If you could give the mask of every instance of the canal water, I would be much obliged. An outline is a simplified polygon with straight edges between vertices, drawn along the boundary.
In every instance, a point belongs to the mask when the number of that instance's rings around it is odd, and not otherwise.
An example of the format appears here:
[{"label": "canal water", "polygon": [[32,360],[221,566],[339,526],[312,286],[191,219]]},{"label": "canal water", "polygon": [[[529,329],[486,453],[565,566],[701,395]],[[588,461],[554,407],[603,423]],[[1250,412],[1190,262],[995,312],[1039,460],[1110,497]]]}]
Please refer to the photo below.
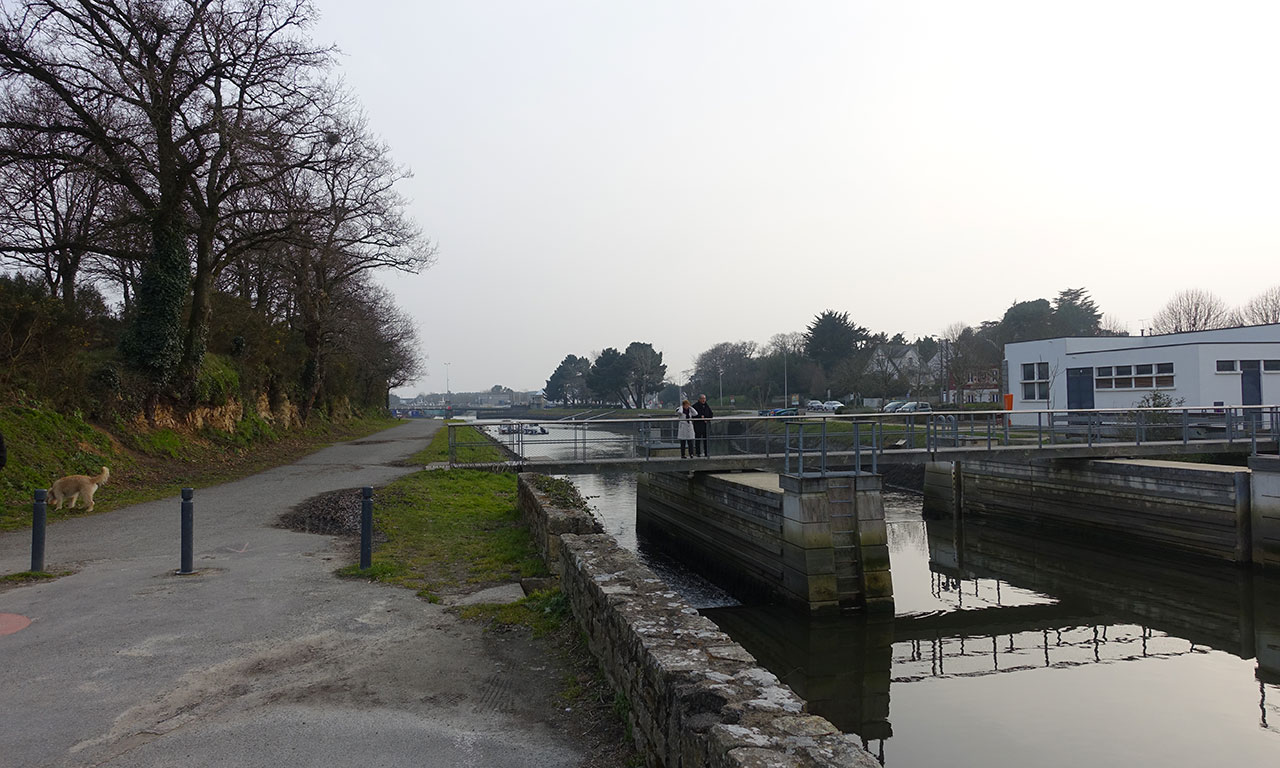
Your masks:
[{"label": "canal water", "polygon": [[893,617],[846,616],[811,620],[781,606],[742,605],[636,536],[634,475],[571,476],[611,534],[629,547],[808,702],[810,709],[854,735],[891,768],[934,766],[987,768],[1137,766],[1280,766],[1280,577],[1253,575],[1236,568],[1111,553],[977,525],[923,519],[919,495],[886,491],[885,504],[896,605]]}]

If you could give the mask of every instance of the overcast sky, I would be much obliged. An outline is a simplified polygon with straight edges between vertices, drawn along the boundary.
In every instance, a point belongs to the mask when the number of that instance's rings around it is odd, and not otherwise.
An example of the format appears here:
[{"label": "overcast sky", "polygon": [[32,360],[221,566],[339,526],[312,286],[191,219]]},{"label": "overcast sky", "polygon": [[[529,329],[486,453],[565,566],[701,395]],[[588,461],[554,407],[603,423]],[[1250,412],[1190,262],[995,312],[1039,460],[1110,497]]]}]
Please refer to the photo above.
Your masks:
[{"label": "overcast sky", "polygon": [[404,188],[417,220],[439,247],[438,265],[418,276],[383,276],[418,324],[429,376],[399,392],[441,391],[449,389],[540,388],[562,358],[645,340],[663,353],[672,379],[691,368],[696,354],[721,341],[765,341],[774,333],[802,330],[818,312],[834,308],[874,331],[935,334],[951,323],[998,319],[1013,301],[1055,297],[1063,287],[1086,287],[1102,310],[1136,333],[1175,292],[1190,287],[1212,290],[1233,306],[1280,282],[1280,44],[1280,2],[743,2],[591,2],[412,0],[315,0],[324,15],[314,35],[342,48],[341,68],[378,132],[416,175]]}]

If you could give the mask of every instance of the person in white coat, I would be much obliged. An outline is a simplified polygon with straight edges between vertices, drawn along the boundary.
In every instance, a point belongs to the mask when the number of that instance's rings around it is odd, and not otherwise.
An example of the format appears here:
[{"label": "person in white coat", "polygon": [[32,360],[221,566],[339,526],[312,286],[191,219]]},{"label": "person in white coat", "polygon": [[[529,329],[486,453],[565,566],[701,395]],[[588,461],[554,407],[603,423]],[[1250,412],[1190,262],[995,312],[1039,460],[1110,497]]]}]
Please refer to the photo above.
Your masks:
[{"label": "person in white coat", "polygon": [[693,409],[689,400],[684,399],[676,412],[679,421],[677,431],[677,437],[680,443],[681,458],[687,458],[693,454],[695,434],[694,425],[694,419],[698,418],[697,410]]}]

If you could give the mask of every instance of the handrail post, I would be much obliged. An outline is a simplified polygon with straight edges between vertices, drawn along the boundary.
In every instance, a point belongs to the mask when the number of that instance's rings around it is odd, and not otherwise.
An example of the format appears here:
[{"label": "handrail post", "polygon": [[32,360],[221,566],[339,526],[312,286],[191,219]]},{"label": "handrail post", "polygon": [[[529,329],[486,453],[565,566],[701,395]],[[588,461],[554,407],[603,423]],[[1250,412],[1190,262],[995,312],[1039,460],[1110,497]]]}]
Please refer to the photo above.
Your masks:
[{"label": "handrail post", "polygon": [[825,477],[827,473],[827,443],[828,439],[827,430],[827,418],[824,416],[821,423],[821,457],[820,461],[821,465],[821,474]]},{"label": "handrail post", "polygon": [[1249,416],[1251,439],[1251,455],[1257,456],[1257,433],[1258,409],[1250,409]]},{"label": "handrail post", "polygon": [[451,467],[456,465],[456,459],[457,455],[456,446],[456,438],[455,425],[447,423],[446,428],[448,431],[448,449],[449,463]]},{"label": "handrail post", "polygon": [[860,473],[862,468],[861,457],[860,423],[856,418],[853,422],[854,446],[856,471]]},{"label": "handrail post", "polygon": [[804,471],[804,441],[805,425],[803,422],[799,424],[800,435],[799,439],[798,458],[799,474],[803,477]]},{"label": "handrail post", "polygon": [[872,474],[878,473],[878,458],[882,436],[883,427],[883,423],[878,417],[873,426],[872,443]]},{"label": "handrail post", "polygon": [[1189,418],[1187,408],[1182,408],[1182,429],[1183,445],[1186,446],[1189,442]]},{"label": "handrail post", "polygon": [[790,436],[790,421],[784,421],[784,471],[790,475],[791,459]]}]

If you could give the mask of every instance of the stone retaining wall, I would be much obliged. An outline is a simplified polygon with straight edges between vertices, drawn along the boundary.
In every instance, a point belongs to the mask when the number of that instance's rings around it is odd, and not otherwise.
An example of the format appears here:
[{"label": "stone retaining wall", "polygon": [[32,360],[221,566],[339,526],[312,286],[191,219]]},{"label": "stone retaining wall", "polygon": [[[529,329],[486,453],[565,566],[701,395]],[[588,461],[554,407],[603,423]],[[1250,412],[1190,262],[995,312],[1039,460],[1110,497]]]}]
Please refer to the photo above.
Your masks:
[{"label": "stone retaining wall", "polygon": [[551,503],[547,496],[536,489],[533,482],[534,474],[521,472],[518,476],[518,498],[517,505],[523,519],[530,528],[540,554],[553,574],[560,576],[560,536],[567,533],[578,534],[603,533],[603,528],[597,519],[587,510],[560,508]]},{"label": "stone retaining wall", "polygon": [[701,615],[610,535],[553,533],[562,510],[546,510],[546,523],[538,521],[544,505],[526,475],[520,477],[520,507],[541,541],[559,552],[559,564],[548,564],[560,573],[562,588],[588,638],[589,646],[614,688],[626,697],[633,735],[650,768],[835,768],[878,768],[878,762],[860,746],[859,738],[839,732],[828,720],[805,713],[805,703],[713,623]]}]

